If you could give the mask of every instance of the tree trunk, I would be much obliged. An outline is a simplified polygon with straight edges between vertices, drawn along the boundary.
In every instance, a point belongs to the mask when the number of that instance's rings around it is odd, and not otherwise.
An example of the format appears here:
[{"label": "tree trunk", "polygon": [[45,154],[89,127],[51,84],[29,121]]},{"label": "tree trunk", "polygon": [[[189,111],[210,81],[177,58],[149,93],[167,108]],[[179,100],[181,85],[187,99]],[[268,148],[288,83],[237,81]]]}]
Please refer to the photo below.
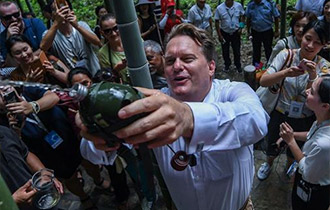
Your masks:
[{"label": "tree trunk", "polygon": [[30,2],[30,0],[25,0],[27,6],[29,11],[30,12],[34,14],[34,12],[32,6]]},{"label": "tree trunk", "polygon": [[23,8],[21,4],[20,0],[16,0],[16,2],[22,14],[24,12]]},{"label": "tree trunk", "polygon": [[113,1],[114,0],[104,0],[104,3],[106,8],[108,12],[114,14]]},{"label": "tree trunk", "polygon": [[40,7],[41,11],[42,11],[42,10],[46,5],[45,1],[43,0],[37,0],[38,3]]}]

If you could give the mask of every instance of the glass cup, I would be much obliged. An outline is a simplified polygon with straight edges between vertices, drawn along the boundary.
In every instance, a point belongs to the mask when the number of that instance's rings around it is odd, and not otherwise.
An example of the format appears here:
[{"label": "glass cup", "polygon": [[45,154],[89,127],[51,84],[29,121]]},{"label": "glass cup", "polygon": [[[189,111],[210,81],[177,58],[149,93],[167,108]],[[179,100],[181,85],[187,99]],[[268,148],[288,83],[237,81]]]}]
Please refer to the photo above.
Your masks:
[{"label": "glass cup", "polygon": [[34,196],[33,201],[34,206],[38,208],[39,209],[49,209],[57,205],[61,197],[60,193],[57,190],[54,181],[55,177],[54,176],[54,171],[50,169],[44,168],[35,173],[32,177],[32,187],[36,189],[37,191],[36,195]]}]

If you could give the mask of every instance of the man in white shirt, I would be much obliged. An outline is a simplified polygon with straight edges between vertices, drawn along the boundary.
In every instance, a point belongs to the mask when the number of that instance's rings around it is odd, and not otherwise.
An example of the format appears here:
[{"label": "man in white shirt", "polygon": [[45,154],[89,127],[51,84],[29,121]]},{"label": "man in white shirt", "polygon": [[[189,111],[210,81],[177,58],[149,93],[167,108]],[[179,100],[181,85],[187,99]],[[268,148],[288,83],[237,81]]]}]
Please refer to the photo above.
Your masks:
[{"label": "man in white shirt", "polygon": [[245,26],[244,10],[241,4],[232,0],[225,0],[225,2],[220,4],[217,8],[215,12],[215,25],[219,40],[221,44],[222,48],[222,53],[224,61],[225,67],[224,71],[228,72],[231,64],[231,60],[229,54],[229,49],[231,44],[231,48],[232,46],[234,57],[234,63],[238,72],[242,72],[241,67],[240,55],[241,37],[242,28]]},{"label": "man in white shirt", "polygon": [[188,17],[187,19],[189,23],[191,23],[197,27],[208,31],[212,34],[213,29],[212,28],[212,11],[210,5],[206,4],[206,0],[196,0],[196,4],[191,7],[188,13]]},{"label": "man in white shirt", "polygon": [[[247,84],[225,80],[212,79],[215,72],[215,45],[208,33],[190,24],[183,23],[175,27],[169,35],[165,56],[165,74],[170,88],[164,88],[160,91],[140,88],[139,89],[146,97],[123,108],[119,111],[118,116],[123,119],[139,113],[151,113],[126,127],[113,133],[118,137],[134,145],[146,142],[149,148],[154,148],[155,155],[166,184],[177,209],[198,209],[202,210],[211,209],[236,210],[246,208],[252,185],[254,172],[253,151],[253,144],[267,134],[267,127],[268,117],[255,93]],[[109,150],[103,140],[85,132],[84,135],[89,139],[93,139],[95,146],[100,149]],[[180,168],[180,162],[186,158],[187,167],[181,166],[182,171],[175,170],[172,165]],[[175,153],[180,151],[183,155],[171,161]],[[77,124],[82,127],[81,121]]]},{"label": "man in white shirt", "polygon": [[40,48],[45,51],[51,49],[52,53],[65,63],[71,70],[75,67],[84,67],[88,69],[93,76],[100,67],[99,62],[97,57],[93,50],[92,45],[97,46],[101,46],[101,43],[97,36],[91,29],[88,24],[82,21],[78,21],[74,13],[71,8],[67,5],[60,8],[59,9],[54,2],[51,7],[52,9],[53,23],[50,29],[44,32],[42,42],[41,40]]}]

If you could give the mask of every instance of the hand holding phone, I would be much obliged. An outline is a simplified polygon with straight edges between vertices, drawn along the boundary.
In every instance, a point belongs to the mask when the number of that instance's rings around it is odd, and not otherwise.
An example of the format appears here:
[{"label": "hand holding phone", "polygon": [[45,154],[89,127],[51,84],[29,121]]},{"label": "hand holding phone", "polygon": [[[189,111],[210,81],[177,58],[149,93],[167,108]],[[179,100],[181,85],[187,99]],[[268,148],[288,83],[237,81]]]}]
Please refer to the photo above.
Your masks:
[{"label": "hand holding phone", "polygon": [[308,60],[304,58],[304,59],[301,60],[298,66],[299,68],[305,71],[307,71],[308,68],[306,64],[308,61]]}]

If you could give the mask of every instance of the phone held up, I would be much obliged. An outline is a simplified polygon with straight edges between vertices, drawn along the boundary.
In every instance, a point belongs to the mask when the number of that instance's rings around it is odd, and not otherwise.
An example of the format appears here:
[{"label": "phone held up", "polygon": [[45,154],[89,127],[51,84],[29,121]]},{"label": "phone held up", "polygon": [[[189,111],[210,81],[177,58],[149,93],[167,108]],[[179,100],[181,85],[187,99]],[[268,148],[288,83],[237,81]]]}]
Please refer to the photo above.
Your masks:
[{"label": "phone held up", "polygon": [[57,7],[60,8],[64,6],[68,5],[66,1],[67,0],[56,0]]},{"label": "phone held up", "polygon": [[[10,89],[2,94],[2,97],[5,104],[9,104],[13,103],[20,102],[20,101],[14,88],[10,88]],[[16,118],[17,122],[16,126],[19,128],[20,128],[23,122],[23,118],[24,118],[23,114],[14,114],[16,115],[12,115]]]}]

